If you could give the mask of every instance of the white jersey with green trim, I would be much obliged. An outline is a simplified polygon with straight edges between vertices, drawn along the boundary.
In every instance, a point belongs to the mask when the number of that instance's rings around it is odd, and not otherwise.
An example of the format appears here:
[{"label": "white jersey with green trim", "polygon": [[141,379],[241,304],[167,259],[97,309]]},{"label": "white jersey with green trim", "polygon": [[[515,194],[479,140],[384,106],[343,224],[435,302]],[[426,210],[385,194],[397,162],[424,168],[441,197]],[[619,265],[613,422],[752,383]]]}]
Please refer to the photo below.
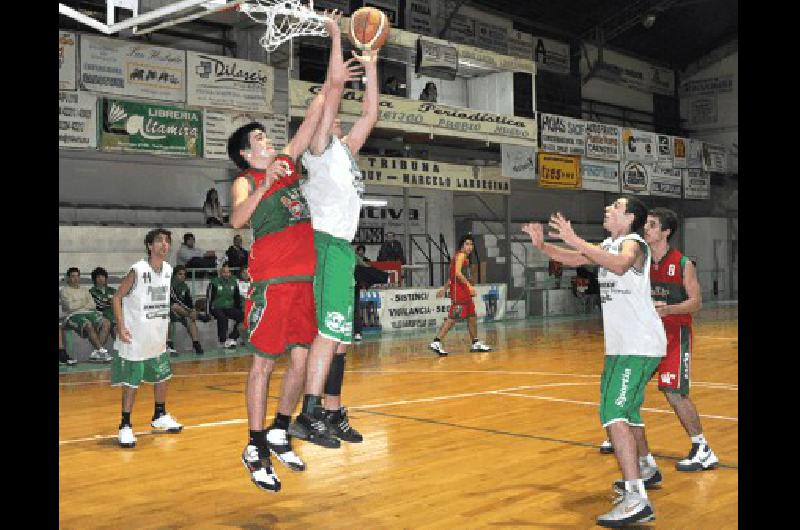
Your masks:
[{"label": "white jersey with green trim", "polygon": [[134,361],[144,360],[156,357],[165,352],[169,324],[170,290],[172,268],[169,263],[163,262],[161,272],[155,272],[147,260],[141,260],[130,267],[135,274],[135,283],[126,296],[122,299],[123,321],[131,336],[131,343],[126,343],[117,338],[114,345],[123,359]]},{"label": "white jersey with green trim", "polygon": [[640,243],[645,253],[645,258],[642,270],[631,267],[620,276],[602,267],[598,268],[598,280],[601,294],[605,347],[605,355],[635,355],[651,357],[663,357],[666,353],[666,336],[662,322],[656,311],[651,296],[650,276],[651,252],[649,247],[638,234],[632,233],[615,239],[608,238],[602,242],[601,247],[607,252],[617,255],[621,252],[623,241],[634,240]]},{"label": "white jersey with green trim", "polygon": [[333,135],[330,142],[322,154],[316,156],[307,151],[303,155],[301,160],[308,172],[308,178],[301,183],[301,189],[309,205],[313,228],[349,242],[355,237],[359,220],[361,205],[360,196],[363,192],[363,183],[360,170],[348,147]]}]

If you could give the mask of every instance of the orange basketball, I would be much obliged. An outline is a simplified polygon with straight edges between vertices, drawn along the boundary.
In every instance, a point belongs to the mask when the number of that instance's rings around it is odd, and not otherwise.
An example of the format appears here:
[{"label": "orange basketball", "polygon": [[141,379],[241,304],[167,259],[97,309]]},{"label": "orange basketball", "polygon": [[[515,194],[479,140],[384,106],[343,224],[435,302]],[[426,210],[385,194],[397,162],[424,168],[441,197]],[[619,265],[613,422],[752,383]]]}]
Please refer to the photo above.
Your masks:
[{"label": "orange basketball", "polygon": [[348,36],[353,45],[362,50],[376,50],[383,46],[388,38],[390,29],[390,22],[387,16],[380,10],[373,7],[361,7],[352,14]]}]

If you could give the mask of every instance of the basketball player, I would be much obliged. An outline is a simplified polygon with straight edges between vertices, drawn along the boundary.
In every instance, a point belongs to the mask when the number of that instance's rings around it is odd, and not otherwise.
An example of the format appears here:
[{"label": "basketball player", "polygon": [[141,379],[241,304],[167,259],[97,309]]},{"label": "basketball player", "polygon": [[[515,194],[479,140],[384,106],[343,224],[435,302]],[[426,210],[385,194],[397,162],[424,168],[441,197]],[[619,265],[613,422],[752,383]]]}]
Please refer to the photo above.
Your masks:
[{"label": "basketball player", "polygon": [[449,272],[449,283],[441,288],[437,293],[437,298],[443,297],[448,287],[450,292],[451,304],[448,315],[429,348],[441,356],[447,356],[448,352],[444,350],[441,341],[447,334],[452,326],[459,320],[467,319],[469,335],[472,341],[470,352],[481,352],[492,351],[491,347],[481,342],[477,337],[477,319],[473,299],[476,294],[474,287],[470,282],[469,254],[474,250],[474,241],[471,235],[467,234],[460,239],[457,253],[451,261]]},{"label": "basketball player", "polygon": [[[363,65],[366,76],[366,87],[361,114],[345,137],[342,132],[340,120],[336,118],[339,100],[327,105],[308,151],[303,154],[302,161],[308,172],[308,178],[301,187],[308,201],[314,230],[314,243],[317,256],[314,284],[318,332],[311,346],[302,409],[289,429],[290,435],[328,447],[339,447],[339,441],[362,442],[364,437],[350,425],[346,410],[340,403],[347,345],[352,344],[354,313],[354,274],[356,259],[351,243],[356,233],[360,214],[363,189],[362,177],[355,157],[365,142],[378,118],[379,91],[377,73],[378,50],[371,50],[360,56],[353,52],[354,59]],[[337,443],[328,445],[329,437],[317,434],[321,423]],[[323,390],[325,395],[323,409],[322,402]]]},{"label": "basketball player", "polygon": [[[677,229],[678,224],[676,212],[665,208],[656,208],[649,211],[645,231],[645,239],[652,249],[654,261],[651,266],[651,293],[658,313],[662,318],[667,338],[667,354],[658,366],[658,386],[677,416],[691,441],[691,450],[686,458],[676,463],[676,470],[690,472],[717,468],[719,461],[704,437],[697,409],[688,395],[690,386],[690,362],[692,339],[692,313],[702,308],[702,296],[694,264],[679,251],[668,243]],[[641,439],[637,439],[640,454],[650,454],[643,430]]]},{"label": "basketball player", "polygon": [[166,410],[167,381],[172,375],[166,344],[168,332],[170,304],[171,265],[166,261],[171,243],[171,232],[160,228],[149,231],[144,240],[148,258],[134,263],[111,300],[118,331],[111,368],[111,386],[122,386],[122,415],[118,440],[120,447],[131,448],[137,445],[130,418],[138,386],[143,381],[154,385],[155,410],[150,425],[157,430],[172,433],[179,433],[183,428]]},{"label": "basketball player", "polygon": [[597,518],[597,524],[607,527],[616,527],[654,520],[655,516],[642,479],[633,430],[645,428],[640,413],[646,385],[666,351],[666,338],[663,326],[650,297],[650,272],[651,252],[647,244],[636,232],[645,225],[647,208],[636,197],[620,197],[605,209],[603,227],[612,234],[599,246],[591,244],[576,235],[569,221],[559,213],[553,215],[549,223],[554,235],[576,250],[569,250],[544,242],[543,226],[536,222],[522,226],[535,246],[551,258],[573,267],[593,263],[599,265],[599,280],[602,301],[605,348],[605,364],[601,382],[600,411],[601,422],[610,434],[619,466],[624,478],[624,490],[611,511]]},{"label": "basketball player", "polygon": [[[279,492],[281,484],[270,463],[270,450],[282,462],[295,470],[303,470],[305,465],[292,450],[287,432],[291,415],[303,390],[309,346],[317,333],[313,288],[314,269],[316,262],[311,224],[306,200],[299,186],[299,173],[292,163],[308,146],[319,123],[326,100],[340,98],[334,92],[343,90],[344,82],[358,78],[342,61],[338,15],[328,15],[325,26],[331,38],[331,53],[325,84],[309,106],[304,120],[278,160],[263,126],[254,122],[237,129],[228,140],[228,156],[243,171],[232,183],[232,210],[230,221],[233,228],[241,228],[250,222],[255,238],[247,263],[252,283],[245,304],[245,324],[248,335],[247,348],[254,353],[246,387],[249,439],[241,457],[255,486],[268,491]],[[268,433],[263,427],[269,379],[278,358],[287,352],[290,356],[275,420]]]}]

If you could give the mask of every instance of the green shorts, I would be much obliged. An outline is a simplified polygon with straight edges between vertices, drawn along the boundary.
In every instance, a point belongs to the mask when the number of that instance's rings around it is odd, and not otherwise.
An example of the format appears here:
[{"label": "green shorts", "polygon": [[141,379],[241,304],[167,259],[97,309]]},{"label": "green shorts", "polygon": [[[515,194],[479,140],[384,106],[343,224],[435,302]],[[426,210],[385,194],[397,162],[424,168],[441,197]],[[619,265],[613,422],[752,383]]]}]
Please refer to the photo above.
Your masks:
[{"label": "green shorts", "polygon": [[354,310],[354,297],[355,281],[354,277],[355,261],[355,254],[349,242],[326,233],[314,230],[314,239],[317,261],[314,282],[314,294],[319,335],[347,344],[352,342]]},{"label": "green shorts", "polygon": [[159,383],[168,380],[172,375],[169,355],[165,352],[154,358],[138,361],[132,361],[121,358],[117,352],[114,352],[110,370],[111,374],[111,386],[118,386],[122,385],[134,388],[138,388],[139,384],[143,381],[151,384]]},{"label": "green shorts", "polygon": [[640,409],[644,400],[645,388],[661,360],[661,357],[648,357],[637,355],[605,355],[604,369],[601,381],[601,389],[599,410],[601,422],[604,428],[612,422],[623,421],[633,426],[644,426],[640,413]]},{"label": "green shorts", "polygon": [[97,312],[86,312],[84,313],[80,313],[74,314],[67,318],[64,323],[64,328],[75,332],[84,337],[84,330],[87,323],[91,324],[96,329],[100,328],[104,319],[103,315]]}]

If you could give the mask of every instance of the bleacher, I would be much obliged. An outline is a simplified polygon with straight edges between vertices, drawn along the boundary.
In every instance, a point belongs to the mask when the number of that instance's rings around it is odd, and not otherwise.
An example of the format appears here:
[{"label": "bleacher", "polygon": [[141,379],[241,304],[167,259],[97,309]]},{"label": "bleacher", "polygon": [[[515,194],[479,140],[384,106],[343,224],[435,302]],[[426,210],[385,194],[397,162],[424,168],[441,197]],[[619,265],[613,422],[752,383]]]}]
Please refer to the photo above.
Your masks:
[{"label": "bleacher", "polygon": [[202,208],[175,207],[111,204],[96,204],[59,202],[59,225],[88,226],[146,226],[150,225],[157,226],[168,225],[184,227],[205,226]]}]

